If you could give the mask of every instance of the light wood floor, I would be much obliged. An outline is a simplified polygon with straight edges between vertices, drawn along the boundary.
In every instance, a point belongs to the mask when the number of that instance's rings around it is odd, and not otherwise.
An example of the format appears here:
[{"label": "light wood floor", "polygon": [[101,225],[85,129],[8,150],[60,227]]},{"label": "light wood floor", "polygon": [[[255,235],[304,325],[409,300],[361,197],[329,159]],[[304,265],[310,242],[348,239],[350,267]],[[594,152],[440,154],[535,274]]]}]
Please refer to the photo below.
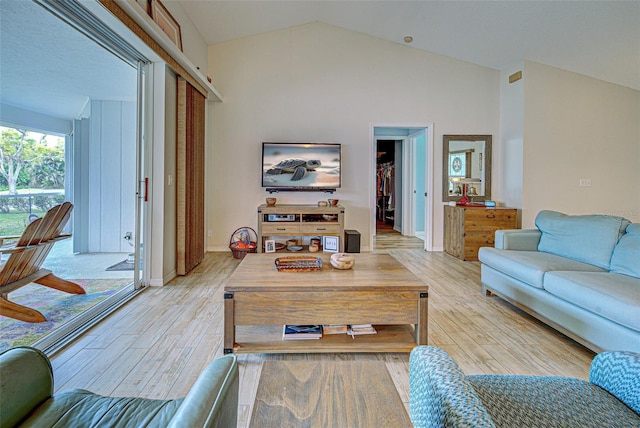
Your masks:
[{"label": "light wood floor", "polygon": [[424,249],[424,241],[415,237],[404,236],[398,231],[394,230],[392,226],[380,221],[377,221],[376,228],[376,235],[374,238],[374,242],[373,247],[376,251],[385,250],[416,249]]},{"label": "light wood floor", "polygon": [[[56,392],[72,388],[84,388],[103,395],[172,398],[184,396],[207,363],[222,354],[223,288],[226,280],[239,263],[229,252],[207,254],[204,262],[189,275],[175,280],[165,287],[154,287],[144,292],[53,358]],[[486,373],[507,373],[569,376],[586,379],[593,353],[495,297],[482,297],[478,262],[462,262],[443,253],[427,253],[420,249],[404,250],[384,250],[380,244],[375,252],[389,252],[430,286],[429,301],[429,344],[440,346],[452,355],[467,374]],[[395,383],[401,399],[408,406],[408,354],[330,354],[320,355],[289,354],[285,355],[239,355],[240,374],[239,427],[248,427],[262,363],[270,359],[305,360],[378,360],[384,362]]]}]

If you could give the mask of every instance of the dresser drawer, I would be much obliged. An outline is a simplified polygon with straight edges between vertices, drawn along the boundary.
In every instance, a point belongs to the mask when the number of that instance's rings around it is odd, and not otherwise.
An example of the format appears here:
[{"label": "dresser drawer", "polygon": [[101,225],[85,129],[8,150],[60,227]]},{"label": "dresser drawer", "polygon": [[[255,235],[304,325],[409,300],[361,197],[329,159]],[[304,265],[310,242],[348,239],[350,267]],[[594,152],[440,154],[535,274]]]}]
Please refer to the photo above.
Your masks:
[{"label": "dresser drawer", "polygon": [[340,233],[340,224],[336,223],[329,223],[325,224],[303,224],[301,227],[301,232],[304,234],[316,234],[320,235],[325,234],[336,234]]},{"label": "dresser drawer", "polygon": [[512,229],[516,227],[516,210],[506,209],[496,210],[498,209],[466,209],[464,216],[464,228],[466,233],[475,232],[487,232],[502,229]]},{"label": "dresser drawer", "polygon": [[262,229],[262,235],[295,235],[300,234],[301,228],[300,224],[292,224],[282,223],[280,224],[263,224]]},{"label": "dresser drawer", "polygon": [[463,260],[468,261],[478,261],[478,251],[480,247],[493,247],[495,243],[494,233],[483,233],[481,234],[465,234],[464,239],[464,256]]}]

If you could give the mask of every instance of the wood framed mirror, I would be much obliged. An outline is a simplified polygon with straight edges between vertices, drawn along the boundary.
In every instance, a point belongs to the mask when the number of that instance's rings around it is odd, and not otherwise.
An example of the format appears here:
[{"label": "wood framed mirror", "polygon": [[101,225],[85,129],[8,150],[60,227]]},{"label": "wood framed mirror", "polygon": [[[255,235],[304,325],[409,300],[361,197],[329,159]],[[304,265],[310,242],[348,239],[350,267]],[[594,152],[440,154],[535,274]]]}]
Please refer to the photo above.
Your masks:
[{"label": "wood framed mirror", "polygon": [[491,155],[492,135],[443,135],[443,202],[458,201],[465,195],[472,200],[481,201],[491,199]]}]

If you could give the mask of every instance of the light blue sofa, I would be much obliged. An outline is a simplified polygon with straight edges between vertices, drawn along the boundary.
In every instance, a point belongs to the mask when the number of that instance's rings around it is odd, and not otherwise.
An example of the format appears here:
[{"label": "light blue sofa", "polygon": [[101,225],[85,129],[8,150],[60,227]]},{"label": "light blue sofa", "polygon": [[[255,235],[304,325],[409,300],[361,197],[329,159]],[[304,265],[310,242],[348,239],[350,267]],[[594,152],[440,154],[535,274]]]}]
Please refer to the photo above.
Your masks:
[{"label": "light blue sofa", "polygon": [[632,223],[621,217],[602,215],[590,215],[572,216],[552,211],[541,211],[536,218],[537,229],[505,230],[495,232],[495,248],[483,247],[479,251],[483,292],[487,295],[496,294],[587,347],[597,352],[605,350],[623,350],[640,352],[640,224]]},{"label": "light blue sofa", "polygon": [[411,420],[415,428],[484,427],[521,427],[568,428],[636,427],[640,426],[640,354],[628,352],[605,352],[597,355],[592,362],[588,381],[572,378],[555,376],[499,375],[465,375],[452,358],[442,349],[431,346],[418,346],[412,350],[409,363],[409,411]]}]

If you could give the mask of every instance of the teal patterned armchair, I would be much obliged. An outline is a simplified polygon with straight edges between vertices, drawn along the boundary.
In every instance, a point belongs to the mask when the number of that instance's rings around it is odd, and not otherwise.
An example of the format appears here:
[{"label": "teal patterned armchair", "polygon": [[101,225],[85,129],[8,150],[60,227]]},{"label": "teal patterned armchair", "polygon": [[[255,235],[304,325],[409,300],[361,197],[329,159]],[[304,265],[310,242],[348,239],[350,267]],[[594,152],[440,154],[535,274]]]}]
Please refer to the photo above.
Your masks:
[{"label": "teal patterned armchair", "polygon": [[550,376],[502,375],[465,375],[451,357],[442,349],[431,346],[417,346],[410,354],[410,416],[415,428],[432,427],[599,427],[640,427],[640,354],[629,352],[604,352],[596,356],[591,364],[589,381],[565,377]]}]

